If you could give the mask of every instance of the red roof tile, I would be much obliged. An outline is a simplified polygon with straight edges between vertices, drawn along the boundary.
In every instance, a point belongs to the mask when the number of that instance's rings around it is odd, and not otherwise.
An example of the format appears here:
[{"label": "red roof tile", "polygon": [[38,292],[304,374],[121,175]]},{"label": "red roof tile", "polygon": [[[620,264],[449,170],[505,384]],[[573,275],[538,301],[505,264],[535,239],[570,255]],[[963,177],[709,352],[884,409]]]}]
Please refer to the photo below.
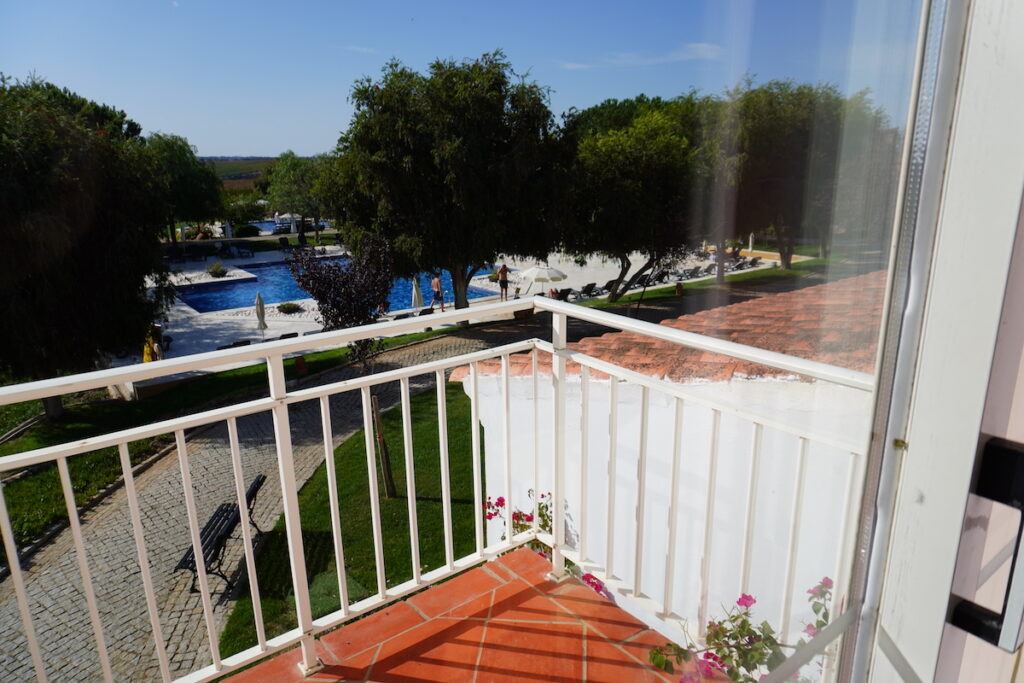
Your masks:
[{"label": "red roof tile", "polygon": [[[864,372],[873,372],[885,285],[885,270],[787,292],[758,297],[739,303],[715,308],[660,322],[665,326]],[[680,346],[629,332],[614,332],[586,338],[569,345],[572,349],[643,374],[685,383],[725,381],[734,377],[766,377],[788,375],[783,371],[713,353]],[[518,354],[510,357],[510,372],[513,376],[531,374],[530,354]],[[490,375],[501,371],[497,360],[479,363],[480,372]],[[547,354],[539,354],[538,363],[541,373],[550,374],[551,360]],[[465,378],[465,367],[452,373],[453,382]],[[568,373],[579,373],[579,366],[569,362]]]}]

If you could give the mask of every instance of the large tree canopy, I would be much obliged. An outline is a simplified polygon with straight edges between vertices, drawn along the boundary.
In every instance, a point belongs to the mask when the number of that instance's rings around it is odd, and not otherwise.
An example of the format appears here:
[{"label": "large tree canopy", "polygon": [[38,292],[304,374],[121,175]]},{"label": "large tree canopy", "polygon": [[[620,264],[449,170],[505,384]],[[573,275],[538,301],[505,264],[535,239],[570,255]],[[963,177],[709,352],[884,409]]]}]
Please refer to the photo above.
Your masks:
[{"label": "large tree canopy", "polygon": [[171,241],[177,240],[176,225],[177,221],[196,222],[211,220],[223,215],[222,194],[222,183],[211,166],[198,158],[195,150],[184,137],[175,135],[156,133],[147,138],[148,152],[152,158],[154,178],[160,190],[160,201]]},{"label": "large tree canopy", "polygon": [[0,207],[7,248],[0,249],[0,319],[12,322],[0,336],[0,369],[20,378],[41,378],[91,368],[101,353],[138,348],[161,302],[147,293],[146,278],[162,271],[159,234],[166,222],[162,210],[162,189],[154,179],[155,162],[137,124],[115,109],[87,101],[72,93],[38,81],[19,83],[3,81],[0,85]]},{"label": "large tree canopy", "polygon": [[396,250],[397,264],[402,271],[445,269],[451,271],[457,308],[467,306],[467,288],[472,276],[501,253],[545,256],[554,239],[557,148],[546,89],[515,75],[501,52],[494,52],[464,63],[442,60],[432,63],[427,74],[420,74],[395,62],[388,63],[380,80],[365,79],[356,83],[351,96],[356,109],[350,129],[340,139],[333,186],[346,189],[334,211],[344,224],[350,243],[358,248],[360,233],[367,230],[385,235]]},{"label": "large tree canopy", "polygon": [[[566,119],[565,142],[577,151],[571,175],[571,205],[575,210],[575,219],[563,236],[563,246],[571,252],[582,255],[599,254],[617,261],[620,266],[619,279],[609,296],[614,301],[642,275],[658,264],[674,257],[693,239],[697,229],[692,220],[691,196],[701,165],[700,130],[692,123],[702,102],[694,93],[670,102],[640,98],[624,101],[610,100],[590,109],[571,113]],[[632,264],[630,255],[639,252],[645,260],[627,281],[626,276]]]}]

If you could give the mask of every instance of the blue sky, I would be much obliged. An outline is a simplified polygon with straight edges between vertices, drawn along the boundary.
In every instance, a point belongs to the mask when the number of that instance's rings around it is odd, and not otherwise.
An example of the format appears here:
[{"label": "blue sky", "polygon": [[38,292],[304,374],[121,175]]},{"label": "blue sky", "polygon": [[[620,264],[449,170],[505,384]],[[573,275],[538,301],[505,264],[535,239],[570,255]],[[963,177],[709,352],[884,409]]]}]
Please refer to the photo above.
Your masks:
[{"label": "blue sky", "polygon": [[376,75],[391,56],[419,70],[438,57],[462,59],[501,47],[517,70],[550,87],[554,112],[638,94],[672,96],[693,87],[717,93],[748,73],[758,81],[774,78],[832,82],[847,92],[869,87],[897,124],[903,125],[919,18],[919,0],[678,0],[674,2],[441,2],[234,2],[206,0],[159,0],[68,2],[0,0],[0,72],[19,78],[34,74],[125,110],[147,130],[184,134],[203,155],[275,155],[289,148],[307,155],[331,149],[352,116],[348,95],[356,78]]}]

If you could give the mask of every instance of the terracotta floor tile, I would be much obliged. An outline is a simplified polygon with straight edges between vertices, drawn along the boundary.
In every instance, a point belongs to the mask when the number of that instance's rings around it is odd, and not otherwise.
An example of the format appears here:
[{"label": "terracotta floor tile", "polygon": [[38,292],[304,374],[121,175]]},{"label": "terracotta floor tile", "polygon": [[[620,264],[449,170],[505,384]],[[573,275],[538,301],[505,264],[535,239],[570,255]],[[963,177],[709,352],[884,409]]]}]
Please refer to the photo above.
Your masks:
[{"label": "terracotta floor tile", "polygon": [[476,568],[444,583],[432,587],[409,598],[408,602],[414,606],[430,619],[448,611],[453,607],[467,602],[487,593],[501,585],[500,581],[480,568]]},{"label": "terracotta floor tile", "polygon": [[616,646],[599,636],[587,638],[587,648],[586,652],[587,666],[587,683],[619,683],[623,681],[650,682],[660,682],[669,680],[659,672],[649,666],[636,662]]},{"label": "terracotta floor tile", "polygon": [[371,680],[386,683],[394,681],[441,681],[448,683],[470,680],[477,662],[480,645],[484,635],[485,625],[480,622],[461,622],[438,619],[421,625],[384,643],[370,674]]},{"label": "terracotta floor tile", "polygon": [[518,681],[555,681],[561,683],[573,683],[582,680],[582,665],[583,649],[582,626],[575,624],[516,624],[491,621],[487,625],[477,677],[477,683],[494,683]]},{"label": "terracotta floor tile", "polygon": [[547,573],[551,571],[551,563],[539,554],[527,548],[520,548],[497,559],[495,563],[503,566],[533,585],[547,583],[545,577]]},{"label": "terracotta floor tile", "polygon": [[649,653],[654,647],[664,645],[669,640],[655,631],[647,629],[619,644],[622,648],[639,661],[645,663],[649,662]]},{"label": "terracotta floor tile", "polygon": [[506,621],[512,620],[516,621],[578,623],[578,619],[557,605],[549,598],[541,594],[521,580],[517,580],[495,590],[491,614],[491,619]]},{"label": "terracotta floor tile", "polygon": [[320,640],[333,655],[332,661],[339,662],[383,641],[424,622],[423,618],[405,602],[398,602],[380,611],[362,619],[357,620],[323,636]]},{"label": "terracotta floor tile", "polygon": [[[301,649],[296,647],[225,679],[233,683],[264,683],[269,680],[278,683],[287,683],[304,681],[308,680],[302,673],[298,665],[301,659]],[[321,660],[328,659],[332,656],[318,642],[317,647],[317,653]]]},{"label": "terracotta floor tile", "polygon": [[620,641],[646,628],[643,624],[622,610],[609,600],[587,587],[574,581],[563,585],[557,595],[552,596],[553,600],[581,618],[592,628],[609,639],[615,641]]}]

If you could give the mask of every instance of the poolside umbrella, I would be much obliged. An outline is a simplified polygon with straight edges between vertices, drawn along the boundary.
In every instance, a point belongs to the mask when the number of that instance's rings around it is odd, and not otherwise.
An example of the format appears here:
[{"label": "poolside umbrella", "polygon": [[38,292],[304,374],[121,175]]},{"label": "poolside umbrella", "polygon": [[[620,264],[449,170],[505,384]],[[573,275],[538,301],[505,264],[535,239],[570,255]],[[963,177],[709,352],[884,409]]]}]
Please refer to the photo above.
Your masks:
[{"label": "poolside umbrella", "polygon": [[258,291],[255,301],[255,310],[257,322],[257,328],[261,333],[261,340],[263,337],[263,331],[269,328],[268,327],[265,318],[265,307],[263,299],[260,293]]},{"label": "poolside umbrella", "polygon": [[412,293],[411,307],[414,309],[419,309],[424,306],[424,302],[418,280],[418,276],[413,276],[411,281],[412,285]]},{"label": "poolside umbrella", "polygon": [[559,282],[565,280],[567,277],[565,273],[549,266],[533,266],[520,274],[521,279],[529,279],[530,283],[526,291],[528,292],[534,282]]}]

